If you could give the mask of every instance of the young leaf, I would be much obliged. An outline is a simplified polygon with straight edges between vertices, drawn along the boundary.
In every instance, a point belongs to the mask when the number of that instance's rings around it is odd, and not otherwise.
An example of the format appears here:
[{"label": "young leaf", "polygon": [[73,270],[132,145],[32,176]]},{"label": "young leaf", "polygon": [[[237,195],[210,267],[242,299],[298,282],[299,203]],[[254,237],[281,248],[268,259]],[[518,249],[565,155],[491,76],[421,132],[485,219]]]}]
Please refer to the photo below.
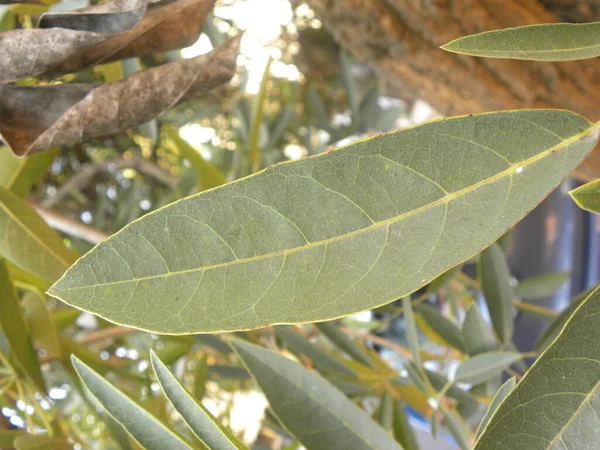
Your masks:
[{"label": "young leaf", "polygon": [[455,412],[447,410],[443,410],[444,415],[445,423],[460,449],[463,450],[471,450],[470,440],[465,425]]},{"label": "young leaf", "polygon": [[10,346],[11,354],[17,361],[20,367],[43,392],[47,389],[41,371],[37,353],[33,347],[26,325],[22,309],[16,292],[6,268],[5,261],[0,258],[0,326]]},{"label": "young leaf", "polygon": [[421,365],[421,359],[419,342],[416,324],[411,300],[410,296],[406,296],[402,299],[404,314],[404,322],[406,338],[413,357],[414,364],[420,367]]},{"label": "young leaf", "polygon": [[243,449],[247,448],[228,430],[199,402],[195,400],[183,386],[179,383],[177,379],[172,373],[160,360],[152,350],[150,356],[152,366],[160,384],[166,396],[198,438],[210,449],[228,450]]},{"label": "young leaf", "polygon": [[392,439],[390,435],[338,390],[321,377],[290,360],[280,355],[243,341],[233,340],[232,346],[265,394],[274,413],[278,419],[298,441],[311,450],[367,450],[378,449],[401,450],[400,446]]},{"label": "young leaf", "polygon": [[600,405],[600,373],[598,369],[600,358],[600,314],[600,290],[596,289],[577,309],[554,342],[535,362],[516,387],[500,405],[479,437],[474,448],[478,450],[491,450],[511,448],[544,449],[557,448],[594,449],[600,441],[600,429],[597,425]]},{"label": "young leaf", "polygon": [[519,298],[526,299],[533,299],[545,297],[553,294],[565,284],[570,279],[570,272],[551,272],[543,275],[527,278],[520,281],[514,289],[514,295]]},{"label": "young leaf", "polygon": [[395,401],[393,425],[394,436],[397,442],[399,442],[404,450],[418,450],[419,448],[414,432],[411,426],[403,404],[401,401]]},{"label": "young leaf", "polygon": [[469,383],[475,385],[485,382],[504,371],[517,361],[521,359],[521,354],[512,352],[490,352],[477,355],[464,361],[458,368],[455,375],[455,381],[460,382]]},{"label": "young leaf", "polygon": [[147,450],[189,450],[192,448],[170,431],[166,426],[131,399],[120,391],[109,382],[76,357],[72,355],[73,366],[84,385],[113,418],[118,421],[137,442]]},{"label": "young leaf", "polygon": [[463,323],[462,332],[465,342],[467,353],[471,356],[473,356],[495,350],[497,349],[497,343],[488,325],[484,320],[475,304],[474,304],[469,307],[466,313],[465,319]]},{"label": "young leaf", "polygon": [[600,22],[577,24],[564,23],[556,24],[543,24],[504,29],[485,32],[457,39],[443,46],[443,49],[452,52],[476,56],[495,58],[503,58],[542,61],[568,61],[592,58],[600,56]]},{"label": "young leaf", "polygon": [[323,322],[315,324],[315,325],[319,330],[322,333],[335,345],[341,350],[359,362],[373,369],[374,365],[366,351],[354,342],[341,330],[332,322]]},{"label": "young leaf", "polygon": [[4,188],[0,186],[0,229],[4,230],[4,237],[0,241],[0,255],[22,268],[38,276],[51,280],[57,280],[76,259],[65,246],[58,234],[48,226],[32,207],[28,203]]},{"label": "young leaf", "polygon": [[322,153],[314,157],[273,166],[257,174],[174,203],[132,223],[82,257],[49,292],[59,299],[118,323],[158,333],[204,333],[257,328],[271,324],[325,321],[379,306],[415,291],[443,272],[476,254],[512,226],[549,193],[593,148],[599,132],[590,122],[570,112],[542,110],[504,112],[445,119],[360,141],[336,151]]},{"label": "young leaf", "polygon": [[599,179],[583,185],[569,192],[570,195],[580,208],[589,211],[593,213],[600,214],[600,179]]},{"label": "young leaf", "polygon": [[341,361],[314,344],[293,330],[294,327],[280,326],[276,328],[276,334],[280,337],[293,353],[303,355],[309,358],[314,364],[318,368],[324,372],[341,374],[347,377],[356,378],[356,373]]},{"label": "young leaf", "polygon": [[481,275],[481,284],[492,322],[497,333],[501,341],[507,346],[512,340],[514,323],[514,295],[513,290],[510,284],[510,273],[504,253],[497,244],[493,244],[481,253],[480,271]]},{"label": "young leaf", "polygon": [[415,309],[418,315],[424,319],[429,326],[431,331],[438,335],[444,342],[462,352],[466,351],[464,338],[460,330],[456,325],[443,315],[434,307],[424,304],[420,304],[415,307]]},{"label": "young leaf", "polygon": [[513,390],[517,383],[515,377],[511,377],[500,387],[492,399],[482,420],[479,425],[476,436],[476,440],[477,439],[488,423],[499,406],[512,390]]}]

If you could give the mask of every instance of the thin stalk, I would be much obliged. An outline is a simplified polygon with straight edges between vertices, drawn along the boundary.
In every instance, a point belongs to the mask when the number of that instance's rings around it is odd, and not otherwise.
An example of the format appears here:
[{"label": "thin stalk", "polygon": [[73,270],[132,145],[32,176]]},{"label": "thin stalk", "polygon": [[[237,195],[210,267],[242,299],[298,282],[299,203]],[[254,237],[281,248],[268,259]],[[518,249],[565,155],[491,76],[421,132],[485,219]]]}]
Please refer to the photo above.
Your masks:
[{"label": "thin stalk", "polygon": [[252,173],[258,172],[261,166],[260,141],[261,128],[262,122],[264,105],[266,96],[268,82],[270,77],[270,69],[272,61],[272,57],[270,56],[265,67],[258,94],[255,99],[252,119],[250,139],[250,153]]}]

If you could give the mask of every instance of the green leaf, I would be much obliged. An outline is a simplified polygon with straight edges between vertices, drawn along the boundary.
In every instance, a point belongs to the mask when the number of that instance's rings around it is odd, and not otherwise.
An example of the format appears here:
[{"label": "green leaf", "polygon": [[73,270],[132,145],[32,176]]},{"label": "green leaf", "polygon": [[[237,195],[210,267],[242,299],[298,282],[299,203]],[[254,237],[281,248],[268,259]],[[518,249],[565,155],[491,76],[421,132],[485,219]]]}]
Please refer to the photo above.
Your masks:
[{"label": "green leaf", "polygon": [[465,425],[457,415],[454,411],[445,410],[443,411],[444,415],[445,423],[460,449],[463,450],[471,450],[471,446],[469,441],[469,437]]},{"label": "green leaf", "polygon": [[150,354],[151,363],[160,385],[173,407],[177,410],[196,436],[210,449],[215,449],[224,450],[245,449],[247,448],[209,412],[200,402],[196,401],[184,387],[179,383],[177,379],[168,368],[164,365],[152,350]]},{"label": "green leaf", "polygon": [[42,391],[46,392],[46,386],[41,371],[37,353],[34,348],[26,325],[25,320],[17,294],[11,280],[4,260],[0,260],[0,325],[10,346],[11,354],[17,361],[19,366]]},{"label": "green leaf", "polygon": [[76,357],[72,356],[72,363],[80,379],[93,396],[115,420],[117,420],[140,445],[147,450],[188,450],[192,449],[187,444],[174,434],[162,423],[130,398],[117,389],[114,385],[105,379]]},{"label": "green leaf", "polygon": [[600,367],[600,290],[596,289],[579,307],[550,347],[539,357],[513,390],[501,404],[483,431],[475,446],[476,450],[490,450],[511,448],[544,449],[596,449],[600,438],[598,419],[600,412]]},{"label": "green leaf", "polygon": [[474,304],[469,307],[466,313],[465,319],[463,323],[462,332],[465,341],[467,352],[470,356],[473,356],[495,350],[497,349],[497,343],[490,329],[490,328],[481,315],[476,305]]},{"label": "green leaf", "polygon": [[71,450],[73,447],[65,437],[52,437],[45,435],[26,435],[17,437],[14,441],[14,445],[17,450]]},{"label": "green leaf", "polygon": [[399,442],[404,450],[418,450],[419,448],[414,432],[409,422],[408,416],[407,416],[403,402],[399,401],[395,401],[393,425],[394,436],[397,442]]},{"label": "green leaf", "polygon": [[493,244],[481,253],[480,267],[481,283],[482,288],[491,319],[497,334],[504,345],[508,345],[512,340],[515,313],[513,300],[514,296],[513,290],[510,284],[510,273],[505,256],[501,248],[497,244]]},{"label": "green leaf", "polygon": [[589,295],[592,291],[588,290],[576,296],[562,312],[552,320],[546,329],[538,339],[535,347],[537,351],[545,350],[556,338],[568,320],[580,305]]},{"label": "green leaf", "polygon": [[314,344],[293,330],[293,327],[281,326],[276,328],[276,333],[285,343],[292,352],[296,354],[304,355],[310,359],[319,370],[329,373],[335,373],[342,374],[348,377],[355,378],[357,374],[341,361],[329,353]]},{"label": "green leaf", "polygon": [[39,179],[42,174],[46,173],[48,169],[58,154],[58,150],[50,150],[45,152],[41,152],[24,158],[19,158],[13,154],[11,150],[4,146],[0,148],[0,185],[11,191],[20,197],[25,197],[29,192],[34,183]]},{"label": "green leaf", "polygon": [[322,378],[298,364],[278,354],[239,340],[234,340],[231,345],[250,372],[266,396],[273,411],[280,423],[284,425],[293,436],[307,448],[312,450],[381,449],[392,450],[401,448],[382,428],[338,390]]},{"label": "green leaf", "polygon": [[419,341],[415,319],[411,300],[410,296],[407,296],[402,299],[404,314],[405,333],[407,342],[412,354],[415,365],[421,366],[421,359]]},{"label": "green leaf", "polygon": [[4,188],[0,186],[0,228],[5,233],[0,241],[0,254],[16,265],[38,276],[52,280],[58,279],[75,259],[66,247],[57,233],[51,229],[28,203]]},{"label": "green leaf", "polygon": [[455,381],[460,382],[469,383],[475,385],[488,381],[508,368],[517,361],[521,359],[521,354],[512,352],[501,352],[499,351],[480,354],[464,361],[458,368],[455,375]]},{"label": "green leaf", "polygon": [[489,421],[493,416],[493,415],[503,401],[514,388],[517,385],[515,377],[512,377],[502,384],[492,399],[482,420],[477,430],[476,439],[478,438],[481,432],[486,426]]},{"label": "green leaf", "polygon": [[377,420],[380,425],[386,430],[391,431],[393,427],[394,409],[394,400],[392,396],[389,391],[385,391],[381,396],[380,401],[379,408],[377,412]]},{"label": "green leaf", "polygon": [[88,252],[49,290],[52,296],[117,323],[159,333],[183,334],[251,329],[269,325],[330,320],[382,305],[413,292],[452,267],[473,256],[505,232],[549,193],[592,149],[600,131],[588,121],[570,112],[542,110],[493,113],[440,120],[357,142],[338,150],[274,166],[260,173],[174,203],[144,216]]},{"label": "green leaf", "polygon": [[444,316],[434,307],[424,304],[415,305],[415,310],[418,315],[423,318],[433,332],[439,336],[444,342],[462,352],[466,351],[464,338],[459,328],[454,323]]},{"label": "green leaf", "polygon": [[563,286],[570,279],[570,272],[554,272],[521,280],[514,289],[514,295],[519,298],[526,299],[535,299],[550,296]]},{"label": "green leaf", "polygon": [[532,25],[485,32],[457,39],[443,46],[443,49],[452,52],[483,57],[516,59],[542,61],[566,61],[592,58],[600,56],[600,22],[581,24],[568,24],[570,23]]},{"label": "green leaf", "polygon": [[207,355],[203,355],[202,357],[195,362],[194,375],[194,389],[193,393],[195,398],[201,401],[206,393],[206,383],[208,379],[209,369],[207,362]]},{"label": "green leaf", "polygon": [[28,434],[22,430],[8,430],[0,429],[0,448],[12,448],[14,445],[14,440],[19,437]]},{"label": "green leaf", "polygon": [[186,141],[180,137],[178,129],[170,126],[163,126],[162,131],[170,140],[175,148],[187,159],[198,174],[199,189],[202,191],[225,184],[225,178],[221,171],[216,167],[204,159],[200,152],[193,147]]},{"label": "green leaf", "polygon": [[570,195],[580,208],[589,211],[593,213],[600,214],[600,179],[599,179],[583,185],[569,192]]},{"label": "green leaf", "polygon": [[32,339],[47,351],[49,355],[60,359],[62,355],[61,345],[59,336],[53,316],[48,306],[45,296],[34,288],[27,291],[23,297],[22,302],[27,318]]},{"label": "green leaf", "polygon": [[341,330],[332,322],[324,322],[315,324],[319,331],[325,335],[334,345],[359,362],[369,367],[373,368],[374,366],[367,352],[353,341]]}]

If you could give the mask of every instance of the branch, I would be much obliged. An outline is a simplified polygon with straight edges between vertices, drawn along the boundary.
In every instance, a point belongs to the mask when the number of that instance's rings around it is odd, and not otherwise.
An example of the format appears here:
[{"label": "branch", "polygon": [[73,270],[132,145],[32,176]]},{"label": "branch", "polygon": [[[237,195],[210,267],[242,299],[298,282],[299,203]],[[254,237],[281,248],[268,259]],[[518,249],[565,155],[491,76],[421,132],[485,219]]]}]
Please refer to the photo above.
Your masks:
[{"label": "branch", "polygon": [[72,237],[78,238],[95,245],[109,237],[108,235],[78,222],[68,218],[55,211],[47,209],[32,202],[30,203],[42,218],[47,222],[50,227],[62,232]]}]

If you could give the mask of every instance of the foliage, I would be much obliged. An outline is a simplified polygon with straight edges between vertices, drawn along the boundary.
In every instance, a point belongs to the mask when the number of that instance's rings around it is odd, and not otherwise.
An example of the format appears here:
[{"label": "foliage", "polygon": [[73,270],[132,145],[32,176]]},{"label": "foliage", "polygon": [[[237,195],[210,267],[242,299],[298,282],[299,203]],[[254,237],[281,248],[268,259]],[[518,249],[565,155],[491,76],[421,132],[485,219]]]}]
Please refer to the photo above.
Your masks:
[{"label": "foliage", "polygon": [[[373,136],[372,131],[391,131],[402,107],[381,108],[378,80],[361,83],[350,57],[341,51],[334,76],[324,80],[286,80],[272,76],[277,63],[298,61],[288,54],[268,60],[255,96],[241,93],[251,74],[236,75],[241,36],[234,24],[209,14],[213,1],[188,0],[160,3],[115,0],[64,13],[63,5],[27,4],[8,6],[0,20],[0,44],[9,56],[0,63],[0,134],[6,145],[0,148],[0,369],[0,446],[17,448],[210,449],[278,448],[337,449],[419,449],[411,417],[418,416],[430,421],[432,433],[450,433],[460,449],[529,448],[591,448],[598,440],[598,318],[599,290],[583,293],[560,315],[532,302],[561,288],[569,274],[553,273],[514,282],[504,251],[510,228],[557,186],[596,145],[600,127],[575,113],[558,110],[518,110],[448,118]],[[598,23],[584,25],[554,24],[488,32],[448,43],[444,49],[469,55],[544,60],[569,60],[598,56]],[[535,352],[520,353],[513,343],[516,313],[542,316],[550,322]],[[172,51],[196,42],[207,14],[205,29],[215,47],[209,54],[187,59]],[[570,193],[581,207],[598,213],[598,181]],[[185,129],[196,121],[216,132],[212,142],[199,148],[185,138]],[[232,420],[242,394],[255,397],[243,428]],[[390,340],[381,333],[401,323],[403,339]],[[371,318],[359,328],[351,315],[372,309]],[[66,216],[79,216],[93,226],[82,228]],[[312,157],[297,160],[286,151],[298,149]],[[341,140],[338,150],[326,149]]]}]

